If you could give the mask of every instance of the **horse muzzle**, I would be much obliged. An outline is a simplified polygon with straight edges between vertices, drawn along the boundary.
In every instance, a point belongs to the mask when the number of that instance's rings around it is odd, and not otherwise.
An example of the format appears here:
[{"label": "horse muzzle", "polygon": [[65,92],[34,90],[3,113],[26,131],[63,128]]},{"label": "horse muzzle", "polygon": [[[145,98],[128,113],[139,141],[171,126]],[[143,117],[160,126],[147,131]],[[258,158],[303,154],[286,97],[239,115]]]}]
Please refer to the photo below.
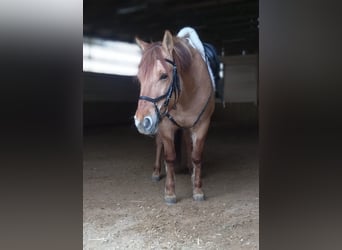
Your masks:
[{"label": "horse muzzle", "polygon": [[137,118],[137,116],[134,116],[135,121],[135,125],[139,132],[146,135],[154,135],[157,131],[158,123],[156,117],[148,115],[147,115],[140,119]]}]

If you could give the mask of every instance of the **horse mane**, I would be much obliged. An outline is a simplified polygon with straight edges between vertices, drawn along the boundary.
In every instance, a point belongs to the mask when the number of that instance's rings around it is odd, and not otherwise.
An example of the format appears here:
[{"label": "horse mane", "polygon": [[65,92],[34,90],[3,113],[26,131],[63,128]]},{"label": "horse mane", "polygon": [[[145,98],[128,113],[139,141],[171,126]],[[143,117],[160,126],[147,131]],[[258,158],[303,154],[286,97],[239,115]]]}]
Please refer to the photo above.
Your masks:
[{"label": "horse mane", "polygon": [[173,56],[176,64],[179,69],[179,70],[184,72],[187,71],[191,64],[192,60],[192,52],[188,43],[186,39],[178,37],[173,37],[174,45]]},{"label": "horse mane", "polygon": [[[142,78],[146,78],[152,69],[151,65],[153,65],[156,60],[160,60],[160,61],[165,68],[167,67],[167,63],[164,58],[162,54],[162,42],[153,42],[148,45],[144,51],[141,61],[139,65],[139,74]],[[178,37],[173,37],[174,47],[172,52],[174,61],[176,65],[179,72],[183,72],[187,71],[191,64],[192,60],[192,52],[186,40],[182,38]]]}]

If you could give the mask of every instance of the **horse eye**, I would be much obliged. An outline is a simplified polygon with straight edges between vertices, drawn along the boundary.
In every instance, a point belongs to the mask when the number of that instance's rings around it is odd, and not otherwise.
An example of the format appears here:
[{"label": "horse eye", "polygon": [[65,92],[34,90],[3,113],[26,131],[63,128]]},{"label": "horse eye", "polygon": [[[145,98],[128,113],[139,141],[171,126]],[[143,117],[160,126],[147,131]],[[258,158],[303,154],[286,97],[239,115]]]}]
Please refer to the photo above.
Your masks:
[{"label": "horse eye", "polygon": [[160,80],[164,80],[167,79],[168,75],[164,73],[164,75],[163,73],[160,77]]}]

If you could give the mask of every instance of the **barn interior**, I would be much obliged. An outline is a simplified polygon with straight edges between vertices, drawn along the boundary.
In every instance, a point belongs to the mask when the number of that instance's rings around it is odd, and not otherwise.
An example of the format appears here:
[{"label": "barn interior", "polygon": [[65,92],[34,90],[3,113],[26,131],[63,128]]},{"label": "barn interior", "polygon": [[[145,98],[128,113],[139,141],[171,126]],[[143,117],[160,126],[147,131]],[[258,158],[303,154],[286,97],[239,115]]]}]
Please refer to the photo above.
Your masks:
[{"label": "barn interior", "polygon": [[[259,223],[258,180],[258,24],[259,8],[258,1],[246,0],[221,0],[213,1],[148,0],[104,1],[84,0],[83,91],[84,159],[84,191],[83,244],[85,249],[161,249],[165,248],[190,249],[258,249],[259,244],[258,221]],[[202,41],[214,45],[220,60],[220,69],[222,96],[217,98],[204,152],[203,175],[203,186],[206,197],[205,202],[196,202],[192,200],[191,180],[180,159],[176,173],[176,184],[177,204],[168,207],[163,200],[165,178],[156,183],[151,181],[155,152],[154,139],[140,134],[136,130],[133,119],[139,94],[139,85],[135,79],[134,70],[123,69],[119,72],[110,72],[116,66],[128,68],[128,58],[134,57],[128,51],[137,51],[134,42],[136,36],[146,41],[160,41],[166,29],[175,35],[182,28],[187,26],[194,27]],[[116,43],[128,45],[115,55]],[[96,49],[103,52],[97,59]],[[137,60],[132,58],[133,66],[137,67]]]},{"label": "barn interior", "polygon": [[[84,1],[84,38],[97,38],[115,41],[122,41],[133,43],[136,36],[146,41],[157,41],[161,40],[165,30],[170,30],[174,35],[182,28],[188,26],[193,27],[198,33],[202,41],[213,44],[224,65],[223,81],[225,109],[218,99],[214,120],[219,120],[239,126],[257,126],[257,102],[258,72],[257,68],[258,58],[258,1],[239,1],[233,0],[211,1],[181,1],[169,0],[155,1]],[[130,123],[135,110],[139,87],[132,81],[132,77],[124,77],[117,75],[99,74],[92,72],[84,72],[84,126],[110,125],[120,123]]]}]

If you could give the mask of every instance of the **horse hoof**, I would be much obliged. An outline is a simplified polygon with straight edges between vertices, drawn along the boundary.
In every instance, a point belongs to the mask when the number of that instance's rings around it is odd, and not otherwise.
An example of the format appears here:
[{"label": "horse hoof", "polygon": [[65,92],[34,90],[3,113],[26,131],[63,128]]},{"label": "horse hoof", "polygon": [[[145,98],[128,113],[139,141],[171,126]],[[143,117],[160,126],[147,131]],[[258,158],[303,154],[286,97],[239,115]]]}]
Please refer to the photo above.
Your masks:
[{"label": "horse hoof", "polygon": [[197,201],[204,201],[204,194],[194,194],[193,197],[194,200]]},{"label": "horse hoof", "polygon": [[165,196],[164,199],[167,205],[172,205],[176,203],[176,196]]},{"label": "horse hoof", "polygon": [[152,178],[151,178],[153,182],[157,182],[161,180],[161,176],[159,175],[152,175]]}]

